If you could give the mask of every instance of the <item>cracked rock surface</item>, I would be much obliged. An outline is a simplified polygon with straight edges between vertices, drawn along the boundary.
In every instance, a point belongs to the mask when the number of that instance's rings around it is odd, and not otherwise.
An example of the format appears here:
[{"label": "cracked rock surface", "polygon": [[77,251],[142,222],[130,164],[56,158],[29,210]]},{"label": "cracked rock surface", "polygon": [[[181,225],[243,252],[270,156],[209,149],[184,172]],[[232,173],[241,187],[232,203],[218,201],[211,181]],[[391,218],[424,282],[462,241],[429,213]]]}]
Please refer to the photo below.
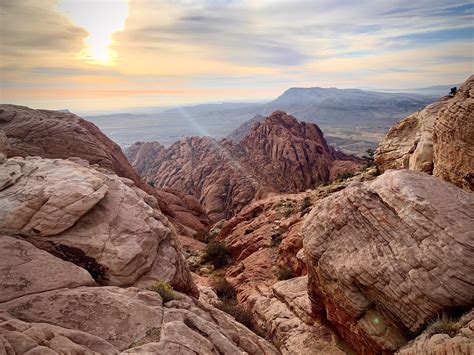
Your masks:
[{"label": "cracked rock surface", "polygon": [[353,348],[362,353],[378,353],[384,351],[395,351],[427,326],[432,319],[445,310],[461,310],[472,305],[474,301],[474,200],[473,194],[429,175],[409,170],[389,170],[372,182],[356,183],[318,202],[306,219],[303,227],[304,247],[309,276],[309,293],[314,313],[321,312],[336,326],[343,337]]},{"label": "cracked rock surface", "polygon": [[391,169],[400,169],[404,168],[412,170],[425,172],[437,176],[462,188],[474,191],[474,74],[462,85],[453,97],[446,96],[421,110],[407,117],[392,127],[379,145],[375,154],[375,162],[381,172]]},{"label": "cracked rock surface", "polygon": [[179,233],[191,236],[197,231],[204,231],[208,229],[208,219],[196,199],[181,192],[153,188],[144,182],[134,170],[118,145],[106,136],[93,124],[72,113],[47,110],[36,110],[21,106],[1,104],[0,109],[0,130],[5,133],[0,135],[0,150],[8,157],[22,156],[20,157],[35,156],[53,159],[65,159],[76,157],[87,161],[92,165],[97,165],[122,177],[132,180],[135,185],[157,199],[155,203],[177,228]]},{"label": "cracked rock surface", "polygon": [[196,289],[176,238],[174,230],[168,221],[160,212],[149,205],[155,199],[135,186],[132,181],[119,177],[114,174],[101,172],[89,167],[88,162],[77,160],[71,161],[33,157],[22,158],[17,157],[8,159],[0,165],[0,206],[0,232],[8,235],[22,237],[39,248],[48,251],[85,269],[101,284],[122,286],[137,285],[146,285],[158,280],[167,281],[179,290],[196,294]]}]

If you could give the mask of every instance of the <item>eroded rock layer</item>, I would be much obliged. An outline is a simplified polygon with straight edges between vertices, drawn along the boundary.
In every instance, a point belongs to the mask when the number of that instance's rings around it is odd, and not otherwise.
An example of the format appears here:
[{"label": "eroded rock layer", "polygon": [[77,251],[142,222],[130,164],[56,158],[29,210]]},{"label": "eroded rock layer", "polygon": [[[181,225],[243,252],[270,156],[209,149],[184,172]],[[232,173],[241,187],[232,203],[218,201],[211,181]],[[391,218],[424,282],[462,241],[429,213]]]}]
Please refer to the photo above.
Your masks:
[{"label": "eroded rock layer", "polygon": [[[207,230],[209,221],[197,202],[193,198],[182,193],[176,194],[172,192],[156,189],[146,184],[134,170],[121,150],[119,146],[107,137],[93,124],[73,114],[64,112],[45,110],[34,110],[26,107],[13,105],[0,105],[0,130],[3,130],[7,138],[8,145],[6,152],[8,157],[19,156],[40,156],[44,158],[57,158],[66,159],[70,157],[77,157],[114,172],[119,176],[132,180],[139,188],[156,197],[159,207],[171,220],[176,226],[179,232],[191,235],[197,231],[202,232]],[[173,208],[178,206],[181,213],[177,214]]]},{"label": "eroded rock layer", "polygon": [[428,325],[442,311],[452,312],[470,308],[474,301],[474,195],[429,175],[408,170],[389,170],[372,182],[356,183],[318,202],[306,219],[303,227],[304,247],[309,275],[309,293],[314,311],[323,313],[336,326],[343,337],[353,348],[362,353],[378,353],[384,351],[395,351]]},{"label": "eroded rock layer", "polygon": [[453,97],[447,96],[421,110],[409,116],[391,128],[377,149],[375,156],[375,161],[380,171],[383,172],[389,169],[400,169],[404,168],[412,170],[425,172],[437,176],[458,186],[470,190],[474,190],[474,76],[471,76],[462,86]]},{"label": "eroded rock layer", "polygon": [[262,197],[271,192],[297,192],[312,188],[331,180],[339,174],[360,169],[363,164],[361,160],[347,156],[330,148],[327,144],[320,129],[314,124],[299,122],[293,117],[281,111],[276,111],[264,121],[257,123],[249,134],[238,143],[225,140],[218,142],[210,137],[196,137],[186,138],[168,148],[164,149],[156,143],[139,143],[131,147],[127,154],[129,159],[147,181],[153,181],[158,187],[178,189],[197,197],[212,221],[230,218],[256,197]]},{"label": "eroded rock layer", "polygon": [[156,199],[134,185],[133,181],[105,171],[101,172],[90,167],[88,162],[76,158],[71,160],[15,157],[8,159],[0,164],[0,232],[12,236],[20,236],[37,246],[86,269],[100,284],[126,286],[150,283],[154,280],[163,280],[169,282],[176,288],[185,292],[196,293],[186,262],[182,256],[174,230],[164,215],[152,206],[156,204]]}]

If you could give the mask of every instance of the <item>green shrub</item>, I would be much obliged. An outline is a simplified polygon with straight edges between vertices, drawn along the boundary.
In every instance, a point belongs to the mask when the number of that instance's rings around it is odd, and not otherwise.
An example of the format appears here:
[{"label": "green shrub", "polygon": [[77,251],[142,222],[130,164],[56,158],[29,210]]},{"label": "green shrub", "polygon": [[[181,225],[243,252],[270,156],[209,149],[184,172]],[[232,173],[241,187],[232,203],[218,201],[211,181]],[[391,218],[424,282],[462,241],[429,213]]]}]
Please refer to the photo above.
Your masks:
[{"label": "green shrub", "polygon": [[247,309],[240,305],[234,300],[227,300],[225,301],[221,301],[214,304],[215,307],[234,317],[234,319],[248,328],[253,331],[256,332],[257,327],[253,316],[251,312]]},{"label": "green shrub", "polygon": [[293,212],[293,208],[289,207],[290,208],[286,208],[285,212],[284,210],[284,215],[285,217],[289,217]]},{"label": "green shrub", "polygon": [[458,322],[444,315],[440,318],[439,318],[430,325],[427,329],[427,330],[430,335],[439,334],[446,334],[450,336],[451,337],[453,337],[459,332],[460,326]]},{"label": "green shrub", "polygon": [[449,96],[454,97],[456,95],[457,91],[457,87],[452,87],[450,90]]},{"label": "green shrub", "polygon": [[175,299],[176,295],[171,285],[163,281],[159,281],[154,284],[148,287],[147,289],[151,291],[157,292],[161,296],[164,303]]},{"label": "green shrub", "polygon": [[367,167],[370,167],[374,165],[374,157],[375,151],[372,149],[370,148],[366,150],[366,154],[362,157],[366,160],[367,164]]},{"label": "green shrub", "polygon": [[274,247],[278,247],[282,240],[282,234],[279,232],[275,232],[271,237],[271,247],[276,248]]},{"label": "green shrub", "polygon": [[284,205],[282,201],[279,201],[277,202],[272,205],[272,209],[274,210],[279,208],[283,206]]},{"label": "green shrub", "polygon": [[312,206],[311,198],[308,196],[306,196],[303,200],[302,204],[300,208],[300,212],[302,212],[308,209]]},{"label": "green shrub", "polygon": [[287,280],[295,277],[296,276],[291,268],[287,267],[281,267],[278,271],[278,280]]},{"label": "green shrub", "polygon": [[150,186],[154,188],[155,186],[155,182],[151,180],[152,181],[149,181],[146,183]]},{"label": "green shrub", "polygon": [[231,257],[229,252],[225,244],[216,241],[212,241],[208,243],[204,252],[203,259],[204,261],[209,262],[215,267],[218,268],[228,265],[231,261]]},{"label": "green shrub", "polygon": [[346,172],[348,173],[345,173],[338,175],[337,179],[342,180],[346,180],[354,176],[355,176],[355,174],[351,172]]},{"label": "green shrub", "polygon": [[230,284],[225,278],[226,277],[217,277],[213,279],[212,283],[212,287],[219,299],[224,300],[228,300],[235,299],[236,297],[236,291],[233,285]]}]

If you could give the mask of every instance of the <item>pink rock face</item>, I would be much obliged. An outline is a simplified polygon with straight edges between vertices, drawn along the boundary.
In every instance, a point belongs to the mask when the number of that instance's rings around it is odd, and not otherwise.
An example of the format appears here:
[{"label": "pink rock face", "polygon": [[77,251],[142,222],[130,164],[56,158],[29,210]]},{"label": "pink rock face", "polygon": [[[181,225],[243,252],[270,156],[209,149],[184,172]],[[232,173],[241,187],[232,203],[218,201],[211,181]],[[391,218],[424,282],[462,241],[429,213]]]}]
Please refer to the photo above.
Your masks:
[{"label": "pink rock face", "polygon": [[434,175],[465,189],[474,191],[474,74],[464,84],[458,91],[454,97],[445,105],[437,120],[435,121],[433,130],[434,166]]},{"label": "pink rock face", "polygon": [[37,157],[13,157],[0,164],[0,233],[12,236],[20,236],[40,248],[86,269],[99,284],[106,285],[128,286],[133,285],[146,287],[160,279],[171,284],[177,289],[190,294],[197,294],[197,290],[192,281],[188,266],[181,254],[181,250],[174,229],[166,218],[159,210],[152,207],[154,198],[137,187],[129,180],[118,176],[110,172],[101,172],[89,166],[88,162],[81,160],[45,159]]},{"label": "pink rock face", "polygon": [[186,138],[166,149],[161,148],[157,143],[137,143],[126,153],[144,178],[155,182],[158,187],[177,189],[197,197],[212,221],[230,218],[255,198],[263,196],[271,192],[299,192],[329,181],[337,174],[360,169],[363,163],[359,160],[335,151],[328,146],[320,129],[314,124],[299,122],[293,117],[281,111],[276,111],[264,121],[256,124],[248,135],[239,143],[223,140],[218,142],[208,137],[196,137]]},{"label": "pink rock face", "polygon": [[454,97],[447,96],[421,110],[409,116],[392,127],[377,149],[375,156],[375,161],[381,173],[389,169],[407,169],[429,173],[439,177],[462,188],[474,191],[474,76],[470,76],[458,91]]},{"label": "pink rock face", "polygon": [[[158,205],[165,215],[170,218],[180,232],[191,235],[198,231],[202,232],[208,230],[209,222],[202,209],[195,207],[199,204],[193,198],[182,193],[176,194],[172,192],[155,189],[145,183],[134,170],[121,150],[119,146],[102,133],[95,125],[73,114],[47,110],[34,110],[26,107],[13,105],[0,105],[0,130],[3,130],[7,138],[8,148],[5,148],[8,157],[17,156],[40,156],[46,158],[57,158],[66,159],[70,157],[77,157],[114,172],[119,176],[132,180],[138,187],[157,198]],[[175,213],[178,209],[180,213]]]},{"label": "pink rock face", "polygon": [[364,354],[388,352],[394,352],[426,327],[436,316],[444,311],[461,310],[472,306],[474,299],[474,256],[472,245],[474,238],[474,195],[455,186],[427,174],[404,169],[388,171],[373,181],[353,184],[342,191],[331,195],[317,203],[305,220],[302,232],[309,277],[309,292],[315,314],[321,312],[336,326],[343,337],[357,351]]}]

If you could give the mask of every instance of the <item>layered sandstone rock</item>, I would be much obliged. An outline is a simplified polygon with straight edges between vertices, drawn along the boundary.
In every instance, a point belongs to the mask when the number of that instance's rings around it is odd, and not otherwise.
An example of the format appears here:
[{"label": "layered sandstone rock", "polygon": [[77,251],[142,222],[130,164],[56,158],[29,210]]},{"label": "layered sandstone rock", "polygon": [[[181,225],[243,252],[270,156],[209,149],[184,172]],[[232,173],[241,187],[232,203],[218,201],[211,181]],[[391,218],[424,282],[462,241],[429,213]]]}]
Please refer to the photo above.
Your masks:
[{"label": "layered sandstone rock", "polygon": [[460,187],[472,190],[474,189],[474,82],[474,76],[471,76],[458,91],[454,97],[447,96],[421,110],[409,116],[391,128],[377,149],[375,156],[375,161],[380,171],[383,172],[389,169],[407,169],[424,172],[438,176]]},{"label": "layered sandstone rock", "polygon": [[25,295],[53,290],[63,288],[72,288],[80,286],[92,286],[96,284],[90,274],[85,270],[71,263],[57,258],[50,254],[35,247],[31,244],[25,241],[7,236],[2,235],[0,238],[0,286],[2,291],[0,294],[0,302],[5,302]]},{"label": "layered sandstone rock", "polygon": [[[225,278],[235,288],[237,302],[252,312],[261,330],[276,343],[283,354],[341,354],[341,343],[321,319],[314,317],[311,310],[307,289],[307,277],[301,276],[306,274],[306,268],[301,231],[304,217],[310,210],[316,201],[348,186],[349,181],[342,181],[326,186],[322,186],[315,190],[302,193],[273,196],[251,203],[230,220],[224,223],[216,239],[225,244],[232,256],[232,264],[226,269]],[[363,179],[363,174],[352,179]],[[290,278],[285,281],[279,281],[279,278]]]},{"label": "layered sandstone rock", "polygon": [[270,117],[255,125],[250,133],[239,143],[223,140],[219,142],[209,137],[196,137],[186,138],[164,150],[156,143],[138,143],[129,150],[128,156],[147,181],[153,181],[160,187],[177,189],[197,197],[212,221],[230,218],[255,198],[266,196],[270,192],[299,192],[329,181],[339,174],[360,169],[363,163],[359,160],[335,151],[328,146],[319,128],[314,124],[299,122],[293,117],[277,110]]},{"label": "layered sandstone rock", "polygon": [[374,158],[379,170],[382,172],[389,169],[400,169],[404,168],[424,172],[431,174],[433,170],[433,146],[432,141],[433,125],[439,114],[443,109],[450,97],[444,97],[439,101],[432,104],[420,111],[415,112],[392,127],[379,145]]},{"label": "layered sandstone rock", "polygon": [[[202,233],[207,230],[209,221],[202,210],[194,206],[198,203],[190,196],[155,189],[143,182],[139,175],[133,169],[118,145],[108,138],[93,124],[71,113],[46,110],[34,110],[26,107],[13,105],[0,105],[0,131],[3,130],[8,140],[7,157],[18,156],[40,156],[44,158],[57,158],[66,159],[70,157],[77,157],[88,161],[101,167],[114,172],[119,176],[132,180],[138,187],[157,198],[157,202],[160,208],[176,225],[178,229],[184,233],[192,234],[198,231]],[[179,206],[180,211],[186,211],[184,215],[175,213],[173,206]]]},{"label": "layered sandstone rock", "polygon": [[158,142],[155,141],[151,142],[137,142],[131,146],[124,152],[127,158],[130,163],[140,175],[152,168],[155,164],[154,159],[166,148]]},{"label": "layered sandstone rock", "polygon": [[335,334],[325,326],[321,324],[312,317],[310,304],[307,292],[307,277],[303,276],[274,284],[272,288],[259,288],[260,293],[253,298],[254,305],[253,309],[257,322],[279,345],[280,352],[285,355],[297,354],[320,355],[342,355],[346,353],[337,346],[335,339]]},{"label": "layered sandstone rock", "polygon": [[[428,327],[428,329],[415,339],[400,349],[396,354],[403,355],[416,355],[420,354],[437,355],[445,354],[470,355],[474,353],[474,311],[471,311],[464,315],[457,321],[449,319],[444,320],[441,318]],[[450,326],[444,326],[439,324],[445,324]]]},{"label": "layered sandstone rock", "polygon": [[79,287],[72,289],[62,289],[24,296],[8,302],[0,303],[0,349],[7,353],[24,353],[32,348],[38,353],[97,352],[111,354],[120,353],[213,354],[277,354],[276,349],[263,339],[259,337],[224,313],[212,307],[199,302],[182,294],[175,293],[175,300],[164,303],[157,293],[136,288],[122,288],[106,286],[102,287]]},{"label": "layered sandstone rock", "polygon": [[76,159],[69,161],[58,159],[44,159],[36,157],[6,159],[0,166],[0,206],[0,232],[14,236],[21,236],[36,246],[84,268],[100,283],[106,285],[145,285],[157,280],[167,281],[179,290],[196,294],[196,290],[186,263],[181,254],[174,230],[162,213],[153,207],[156,203],[155,199],[134,185],[132,181],[105,171],[101,172],[90,167],[88,162]]},{"label": "layered sandstone rock", "polygon": [[395,351],[427,326],[440,312],[457,310],[472,306],[474,302],[474,255],[472,242],[474,238],[474,195],[445,182],[425,174],[408,170],[389,170],[372,182],[356,183],[318,202],[306,219],[302,232],[304,237],[304,247],[309,275],[309,293],[315,313],[321,312],[335,325],[345,340],[360,353],[374,353]]},{"label": "layered sandstone rock", "polygon": [[474,190],[474,74],[464,84],[458,91],[454,97],[447,103],[434,124],[433,133],[434,159],[434,175],[465,189]]}]

